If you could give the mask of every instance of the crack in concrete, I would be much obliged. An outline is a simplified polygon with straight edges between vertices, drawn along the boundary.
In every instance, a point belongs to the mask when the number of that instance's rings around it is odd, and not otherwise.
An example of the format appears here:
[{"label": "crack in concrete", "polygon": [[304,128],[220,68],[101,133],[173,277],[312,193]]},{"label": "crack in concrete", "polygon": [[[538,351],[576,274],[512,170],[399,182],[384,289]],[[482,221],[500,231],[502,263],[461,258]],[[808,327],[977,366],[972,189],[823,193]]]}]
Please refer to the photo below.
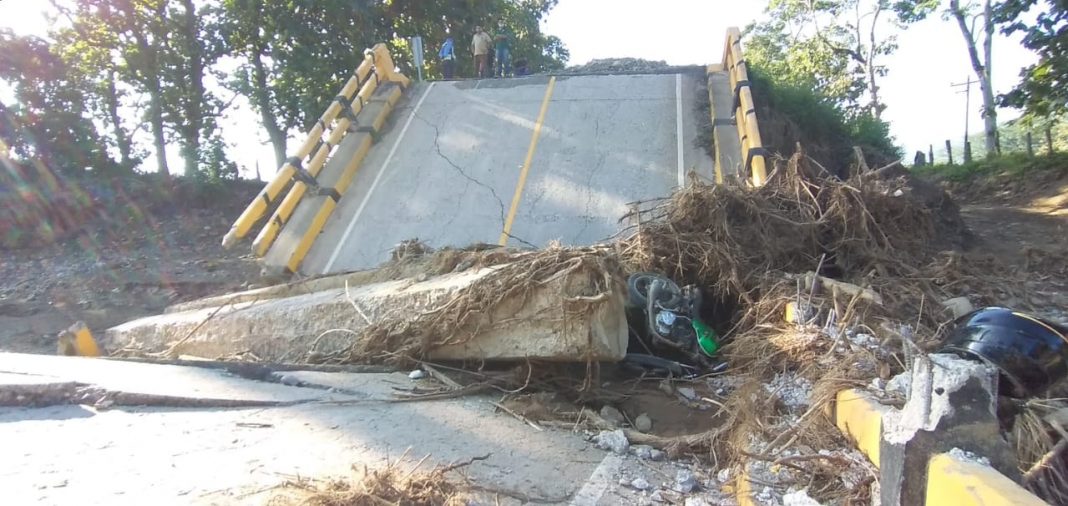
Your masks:
[{"label": "crack in concrete", "polygon": [[[532,248],[538,248],[535,245],[508,232],[503,232],[506,222],[506,216],[505,207],[502,199],[492,187],[467,174],[465,170],[458,165],[450,158],[442,152],[439,140],[440,134],[440,130],[437,125],[417,114],[413,115],[434,130],[434,146],[436,154],[447,163],[464,178],[473,183],[489,191],[497,202],[499,207],[500,213],[501,230],[506,236]],[[454,217],[449,223],[451,224],[455,219],[455,214]],[[459,203],[462,205],[462,198]]]},{"label": "crack in concrete", "polygon": [[[571,242],[577,244],[582,234],[588,229],[591,222],[590,210],[592,205],[593,195],[592,182],[597,173],[604,167],[607,156],[603,151],[599,151],[598,162],[590,172],[586,182],[586,188],[587,198],[584,215],[582,216],[583,220],[583,226],[575,235]],[[595,118],[594,138],[592,144],[598,145],[601,135],[601,128],[599,118]]]},{"label": "crack in concrete", "polygon": [[439,142],[440,134],[440,130],[437,125],[417,114],[414,116],[422,121],[434,130],[434,147],[437,155],[447,163],[463,177],[469,181],[489,191],[497,202],[500,210],[500,218],[502,230],[506,221],[505,214],[505,209],[503,201],[492,187],[467,174],[463,168],[456,164],[453,160],[443,153]]}]

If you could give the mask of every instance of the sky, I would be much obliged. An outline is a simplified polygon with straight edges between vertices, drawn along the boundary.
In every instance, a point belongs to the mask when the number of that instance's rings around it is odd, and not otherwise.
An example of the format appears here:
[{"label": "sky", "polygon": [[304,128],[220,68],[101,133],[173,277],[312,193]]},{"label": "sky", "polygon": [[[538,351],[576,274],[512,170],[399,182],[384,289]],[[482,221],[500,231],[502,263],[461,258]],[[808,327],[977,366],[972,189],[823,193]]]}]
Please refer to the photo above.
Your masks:
[{"label": "sky", "polygon": [[[726,29],[731,26],[743,27],[761,17],[766,2],[754,0],[561,0],[542,23],[543,32],[561,37],[571,54],[570,64],[582,64],[592,59],[612,57],[632,57],[666,61],[670,64],[706,64],[721,61]],[[899,49],[884,60],[890,73],[880,81],[882,97],[887,106],[883,117],[891,123],[891,132],[907,154],[935,145],[937,154],[947,138],[958,144],[963,137],[966,112],[972,133],[982,131],[981,98],[977,87],[972,90],[971,108],[966,109],[964,96],[951,86],[973,76],[962,36],[955,23],[933,16],[927,20],[913,25],[899,35]],[[250,177],[257,163],[264,177],[274,173],[273,153],[247,101],[238,100],[221,123],[226,132],[231,155]],[[1037,58],[1016,41],[999,35],[994,44],[993,82],[996,93],[1006,92],[1017,83],[1020,69]],[[42,11],[48,4],[39,0],[0,0],[0,27],[8,27],[21,34],[45,34],[48,22]],[[1007,109],[999,109],[999,121],[1015,117],[1018,113]],[[171,163],[173,170],[181,165],[176,152]]]}]

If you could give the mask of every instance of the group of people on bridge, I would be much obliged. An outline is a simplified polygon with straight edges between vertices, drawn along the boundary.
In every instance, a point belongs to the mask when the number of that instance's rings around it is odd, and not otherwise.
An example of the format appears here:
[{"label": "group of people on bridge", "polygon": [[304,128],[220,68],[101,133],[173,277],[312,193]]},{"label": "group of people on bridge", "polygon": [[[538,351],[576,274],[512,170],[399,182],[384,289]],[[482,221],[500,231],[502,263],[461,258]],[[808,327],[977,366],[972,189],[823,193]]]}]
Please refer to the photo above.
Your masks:
[{"label": "group of people on bridge", "polygon": [[[511,55],[511,47],[516,35],[500,20],[497,32],[492,36],[480,25],[475,27],[475,32],[472,38],[470,47],[474,60],[474,70],[476,78],[497,77],[505,77],[513,74]],[[442,65],[443,74],[445,79],[454,79],[456,72],[456,62],[455,43],[452,36],[448,36],[440,48],[438,55]],[[527,71],[525,62],[517,62],[515,75],[525,75]]]}]

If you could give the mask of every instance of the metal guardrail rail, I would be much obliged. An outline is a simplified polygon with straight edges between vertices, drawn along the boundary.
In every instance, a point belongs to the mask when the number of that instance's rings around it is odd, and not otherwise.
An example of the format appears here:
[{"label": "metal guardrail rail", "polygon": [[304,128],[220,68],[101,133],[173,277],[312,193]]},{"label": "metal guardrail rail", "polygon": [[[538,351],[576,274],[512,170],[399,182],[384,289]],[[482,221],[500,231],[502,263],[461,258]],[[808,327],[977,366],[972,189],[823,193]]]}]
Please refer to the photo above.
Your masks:
[{"label": "metal guardrail rail", "polygon": [[728,73],[734,98],[733,108],[744,162],[744,168],[754,186],[762,186],[767,180],[767,150],[763,144],[760,132],[745,59],[741,42],[741,31],[736,27],[728,28],[723,59],[723,70]]},{"label": "metal guardrail rail", "polygon": [[[396,83],[405,88],[411,84],[406,76],[394,71],[395,66],[385,44],[380,43],[365,52],[365,58],[309,132],[307,138],[295,154],[285,162],[274,177],[241,214],[221,242],[228,249],[248,234],[252,228],[268,211],[285,189],[289,190],[253,243],[253,252],[258,256],[264,256],[310,187],[339,199],[345,188],[320,188],[316,178],[339,143],[355,128],[357,117],[381,84],[388,82]],[[375,119],[376,124],[382,119]]]}]

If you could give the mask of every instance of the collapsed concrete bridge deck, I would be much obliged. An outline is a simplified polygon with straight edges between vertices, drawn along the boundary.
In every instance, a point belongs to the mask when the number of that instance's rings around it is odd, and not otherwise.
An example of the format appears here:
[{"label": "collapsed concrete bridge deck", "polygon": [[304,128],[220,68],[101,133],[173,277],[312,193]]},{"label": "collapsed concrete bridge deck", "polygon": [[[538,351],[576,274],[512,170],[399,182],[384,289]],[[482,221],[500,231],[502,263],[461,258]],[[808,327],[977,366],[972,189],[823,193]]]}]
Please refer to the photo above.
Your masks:
[{"label": "collapsed concrete bridge deck", "polygon": [[483,243],[541,247],[554,239],[570,245],[593,244],[617,232],[628,202],[667,195],[691,170],[709,181],[713,176],[712,160],[701,143],[697,125],[709,112],[700,110],[698,97],[707,93],[703,74],[667,74],[659,75],[551,76],[422,83],[409,89],[346,194],[310,250],[300,270],[305,274],[325,274],[369,268],[387,260],[393,247],[402,240],[417,238],[435,247]]}]

